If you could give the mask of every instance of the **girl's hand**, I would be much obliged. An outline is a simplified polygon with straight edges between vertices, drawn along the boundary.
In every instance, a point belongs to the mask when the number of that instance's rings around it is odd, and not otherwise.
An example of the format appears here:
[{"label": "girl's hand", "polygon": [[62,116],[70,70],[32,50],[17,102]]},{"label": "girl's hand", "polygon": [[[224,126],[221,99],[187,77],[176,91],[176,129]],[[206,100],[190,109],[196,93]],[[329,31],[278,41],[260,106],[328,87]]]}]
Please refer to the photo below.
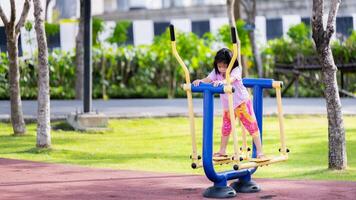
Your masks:
[{"label": "girl's hand", "polygon": [[195,86],[199,86],[199,84],[203,81],[199,79],[196,80],[195,80],[191,83]]},{"label": "girl's hand", "polygon": [[226,81],[214,81],[213,84],[214,87],[218,87],[217,86],[226,84]]}]

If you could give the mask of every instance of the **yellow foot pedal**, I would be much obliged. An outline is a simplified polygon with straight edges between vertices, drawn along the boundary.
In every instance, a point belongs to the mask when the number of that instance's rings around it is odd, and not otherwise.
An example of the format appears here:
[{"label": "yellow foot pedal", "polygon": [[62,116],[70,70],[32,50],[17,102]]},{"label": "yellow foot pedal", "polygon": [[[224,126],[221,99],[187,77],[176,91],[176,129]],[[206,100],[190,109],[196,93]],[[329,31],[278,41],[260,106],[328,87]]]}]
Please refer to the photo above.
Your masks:
[{"label": "yellow foot pedal", "polygon": [[271,159],[267,157],[262,157],[264,158],[252,158],[248,161],[254,162],[258,162],[257,163],[261,162],[265,162],[271,160]]},{"label": "yellow foot pedal", "polygon": [[222,155],[218,156],[214,156],[213,159],[215,161],[223,161],[230,160],[233,158],[231,156],[225,155],[222,156]]}]

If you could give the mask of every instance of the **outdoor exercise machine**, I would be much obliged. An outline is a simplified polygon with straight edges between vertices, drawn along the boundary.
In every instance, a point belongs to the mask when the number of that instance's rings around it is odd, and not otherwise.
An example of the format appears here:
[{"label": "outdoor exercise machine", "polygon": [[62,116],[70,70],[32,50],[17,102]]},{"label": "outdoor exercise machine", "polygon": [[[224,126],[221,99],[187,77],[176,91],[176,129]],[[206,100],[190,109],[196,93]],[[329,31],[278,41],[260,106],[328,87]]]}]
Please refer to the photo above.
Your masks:
[{"label": "outdoor exercise machine", "polygon": [[[271,79],[259,79],[243,78],[243,84],[249,88],[253,88],[253,105],[262,140],[263,96],[263,89],[268,89],[275,88],[276,92],[280,133],[280,141],[281,145],[279,149],[280,155],[273,157],[266,161],[262,162],[253,162],[256,157],[256,149],[253,143],[252,155],[250,155],[246,140],[246,132],[242,126],[242,147],[238,149],[238,139],[236,131],[236,122],[233,110],[233,100],[232,93],[235,91],[231,84],[230,73],[233,65],[238,55],[236,29],[231,26],[231,32],[233,47],[233,56],[226,72],[227,85],[222,85],[215,87],[211,84],[201,83],[197,86],[191,85],[190,74],[188,69],[176,50],[174,25],[170,25],[171,42],[173,53],[175,57],[183,69],[185,74],[185,83],[183,87],[187,94],[191,137],[192,141],[192,153],[191,157],[192,161],[191,167],[194,169],[202,167],[208,179],[214,183],[214,185],[205,190],[203,194],[205,197],[220,198],[236,197],[236,192],[240,192],[247,193],[260,191],[260,187],[255,182],[251,180],[251,175],[256,171],[259,166],[265,166],[270,164],[287,160],[289,151],[286,147],[285,140],[281,92],[282,82]],[[213,138],[214,94],[221,94],[224,93],[228,94],[230,116],[232,129],[234,149],[234,155],[226,159],[217,161],[213,159]],[[194,120],[194,115],[192,99],[192,92],[199,93],[203,93],[203,131],[202,158],[198,155],[197,151]],[[214,168],[214,165],[221,165],[224,164],[232,164],[232,170],[217,173]],[[239,179],[228,186],[227,185],[227,180]]]}]

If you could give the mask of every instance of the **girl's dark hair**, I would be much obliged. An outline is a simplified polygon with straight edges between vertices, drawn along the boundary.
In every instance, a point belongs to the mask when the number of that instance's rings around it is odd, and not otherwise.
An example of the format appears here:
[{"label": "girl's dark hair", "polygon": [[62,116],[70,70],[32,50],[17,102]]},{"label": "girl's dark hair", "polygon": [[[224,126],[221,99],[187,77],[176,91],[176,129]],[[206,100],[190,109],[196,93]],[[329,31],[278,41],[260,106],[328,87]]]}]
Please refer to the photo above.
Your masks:
[{"label": "girl's dark hair", "polygon": [[[227,48],[222,48],[217,52],[215,57],[214,59],[214,63],[213,63],[215,71],[216,74],[220,74],[217,64],[223,62],[221,63],[229,64],[232,58],[232,51]],[[236,60],[231,70],[231,71],[235,68],[239,66],[238,60],[236,58]]]}]

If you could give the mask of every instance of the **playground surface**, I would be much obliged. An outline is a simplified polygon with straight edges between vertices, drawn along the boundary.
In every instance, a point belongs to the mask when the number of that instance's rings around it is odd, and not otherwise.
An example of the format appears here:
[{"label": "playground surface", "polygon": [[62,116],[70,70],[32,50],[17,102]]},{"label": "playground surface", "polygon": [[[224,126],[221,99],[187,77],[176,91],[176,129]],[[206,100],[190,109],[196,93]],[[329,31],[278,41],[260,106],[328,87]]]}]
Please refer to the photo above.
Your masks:
[{"label": "playground surface", "polygon": [[[119,170],[102,169],[60,164],[53,164],[0,158],[0,200],[20,200],[24,199],[28,200],[37,199],[75,199],[79,200],[83,199],[90,200],[99,199],[103,200],[110,199],[198,199],[203,199],[202,192],[213,184],[203,175],[194,175],[159,173]],[[282,180],[273,179],[256,179],[256,182],[262,187],[262,191],[258,193],[248,194],[238,194],[234,199],[326,199],[355,199],[356,195],[356,182],[326,181]]]}]

